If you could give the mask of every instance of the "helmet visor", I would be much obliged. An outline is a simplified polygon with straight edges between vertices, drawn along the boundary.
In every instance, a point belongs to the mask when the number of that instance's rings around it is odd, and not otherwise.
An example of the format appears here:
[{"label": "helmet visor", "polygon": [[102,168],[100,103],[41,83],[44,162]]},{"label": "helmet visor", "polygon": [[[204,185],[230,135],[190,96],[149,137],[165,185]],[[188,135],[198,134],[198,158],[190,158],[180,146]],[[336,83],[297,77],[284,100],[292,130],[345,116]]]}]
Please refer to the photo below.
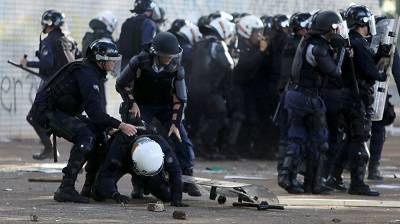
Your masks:
[{"label": "helmet visor", "polygon": [[341,22],[343,23],[333,24],[332,25],[332,29],[335,30],[336,33],[340,35],[345,39],[348,39],[349,37],[349,30],[347,26],[347,22],[345,21]]},{"label": "helmet visor", "polygon": [[114,77],[116,77],[120,74],[121,68],[121,62],[122,56],[119,54],[115,56],[108,56],[96,55],[96,61],[102,61],[106,63],[105,68],[108,74]]}]

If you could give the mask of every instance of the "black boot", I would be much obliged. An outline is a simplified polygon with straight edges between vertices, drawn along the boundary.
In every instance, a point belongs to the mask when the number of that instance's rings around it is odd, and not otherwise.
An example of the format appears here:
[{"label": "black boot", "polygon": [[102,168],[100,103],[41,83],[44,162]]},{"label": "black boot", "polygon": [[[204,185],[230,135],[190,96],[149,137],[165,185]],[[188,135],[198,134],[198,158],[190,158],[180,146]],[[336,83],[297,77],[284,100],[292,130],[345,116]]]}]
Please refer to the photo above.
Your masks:
[{"label": "black boot", "polygon": [[370,162],[368,166],[368,177],[366,177],[370,180],[374,180],[379,181],[383,180],[383,176],[381,174],[379,170],[379,162]]},{"label": "black boot", "polygon": [[[54,157],[53,153],[53,149],[48,150],[50,149],[45,148],[42,152],[38,153],[34,153],[32,156],[32,158],[36,160],[53,159]],[[57,157],[61,156],[60,155],[58,151],[57,152]]]},{"label": "black boot", "polygon": [[301,184],[297,181],[297,171],[298,169],[297,164],[298,164],[296,160],[293,156],[289,154],[290,155],[286,154],[283,160],[280,165],[280,167],[278,164],[278,185],[286,190],[288,193],[293,194],[300,194],[304,193],[304,191]]},{"label": "black boot", "polygon": [[133,189],[131,193],[131,198],[134,199],[143,199],[144,197],[144,192],[142,184],[142,182],[138,176],[133,176],[131,180],[132,182]]},{"label": "black boot", "polygon": [[315,174],[314,178],[313,187],[312,193],[315,194],[324,194],[322,195],[330,194],[330,193],[333,189],[327,186],[326,185],[325,180],[323,177],[325,165],[326,157],[321,152],[320,155],[315,157],[314,159],[315,159],[314,163],[316,164]]},{"label": "black boot", "polygon": [[89,198],[81,196],[75,189],[75,183],[77,176],[83,165],[86,161],[85,154],[78,147],[74,147],[71,151],[69,160],[67,165],[62,171],[64,174],[63,179],[61,185],[54,194],[54,200],[61,202],[70,202],[85,203],[89,203]]},{"label": "black boot", "polygon": [[342,192],[346,192],[347,190],[347,188],[341,177],[337,178],[332,176],[330,176],[327,178],[326,185],[331,188],[338,190]]},{"label": "black boot", "polygon": [[357,195],[374,196],[378,196],[381,194],[380,193],[376,191],[369,188],[369,186],[364,183],[364,177],[366,169],[365,165],[360,164],[356,164],[358,165],[352,167],[351,172],[351,182],[350,187],[348,191],[349,194]]},{"label": "black boot", "polygon": [[[188,193],[189,196],[196,197],[200,197],[202,195],[200,191],[200,190],[196,184],[192,183],[184,183],[183,186],[183,192]],[[189,176],[193,176],[193,169],[187,168],[183,170],[182,174],[185,175]]]}]

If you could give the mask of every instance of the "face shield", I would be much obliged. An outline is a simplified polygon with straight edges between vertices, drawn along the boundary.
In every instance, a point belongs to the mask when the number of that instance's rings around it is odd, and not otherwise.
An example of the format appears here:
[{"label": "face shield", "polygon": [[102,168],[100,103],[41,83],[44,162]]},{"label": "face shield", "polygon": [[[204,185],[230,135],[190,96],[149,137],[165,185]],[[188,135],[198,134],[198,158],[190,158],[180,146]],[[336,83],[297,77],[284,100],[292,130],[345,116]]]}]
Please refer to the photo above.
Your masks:
[{"label": "face shield", "polygon": [[349,30],[347,26],[347,22],[345,21],[341,22],[343,23],[333,24],[332,25],[332,29],[335,30],[335,33],[338,34],[344,38],[344,39],[348,39],[349,37]]},{"label": "face shield", "polygon": [[289,20],[284,20],[286,21],[282,21],[280,24],[281,27],[284,28],[288,28],[289,26]]},{"label": "face shield", "polygon": [[168,72],[173,72],[177,71],[181,63],[183,49],[179,46],[180,51],[178,54],[170,55],[171,54],[166,54],[159,52],[153,52],[156,56],[154,60],[154,62],[152,66],[153,70],[158,73],[163,71]]},{"label": "face shield", "polygon": [[372,36],[376,35],[376,26],[375,19],[373,15],[372,15],[368,17],[365,17],[363,18],[363,22],[366,23],[368,22],[369,32]]},{"label": "face shield", "polygon": [[95,61],[99,61],[103,63],[103,69],[107,71],[108,74],[114,77],[115,77],[119,76],[121,69],[121,61],[122,57],[119,53],[118,56],[110,56],[96,55],[95,59],[97,60]]}]

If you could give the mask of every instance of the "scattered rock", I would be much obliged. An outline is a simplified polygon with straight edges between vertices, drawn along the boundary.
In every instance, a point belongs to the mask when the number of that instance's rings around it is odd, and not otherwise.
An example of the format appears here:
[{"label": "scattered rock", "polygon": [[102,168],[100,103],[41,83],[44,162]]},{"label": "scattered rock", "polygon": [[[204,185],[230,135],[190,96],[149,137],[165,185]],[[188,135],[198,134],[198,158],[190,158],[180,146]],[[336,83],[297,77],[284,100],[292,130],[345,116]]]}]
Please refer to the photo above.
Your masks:
[{"label": "scattered rock", "polygon": [[337,218],[333,218],[335,219],[332,219],[332,222],[336,223],[340,223],[341,221],[341,220]]},{"label": "scattered rock", "polygon": [[159,202],[155,203],[150,203],[147,205],[147,209],[148,211],[159,212],[165,211],[165,208],[163,203],[162,202]]},{"label": "scattered rock", "polygon": [[30,221],[34,222],[38,222],[38,216],[34,214],[31,214],[30,217]]},{"label": "scattered rock", "polygon": [[173,218],[176,219],[185,220],[186,218],[186,213],[184,211],[176,210],[173,212]]}]

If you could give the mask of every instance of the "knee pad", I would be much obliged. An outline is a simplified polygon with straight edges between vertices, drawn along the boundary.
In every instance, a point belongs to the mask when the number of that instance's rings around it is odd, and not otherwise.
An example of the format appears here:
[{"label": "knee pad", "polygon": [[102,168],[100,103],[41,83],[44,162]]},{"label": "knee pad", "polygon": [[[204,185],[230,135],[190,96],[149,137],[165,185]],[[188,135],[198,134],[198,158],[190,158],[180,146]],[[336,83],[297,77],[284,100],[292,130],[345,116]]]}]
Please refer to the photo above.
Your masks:
[{"label": "knee pad", "polygon": [[81,151],[86,153],[91,151],[94,145],[95,138],[92,136],[78,136],[77,139],[76,144]]}]

